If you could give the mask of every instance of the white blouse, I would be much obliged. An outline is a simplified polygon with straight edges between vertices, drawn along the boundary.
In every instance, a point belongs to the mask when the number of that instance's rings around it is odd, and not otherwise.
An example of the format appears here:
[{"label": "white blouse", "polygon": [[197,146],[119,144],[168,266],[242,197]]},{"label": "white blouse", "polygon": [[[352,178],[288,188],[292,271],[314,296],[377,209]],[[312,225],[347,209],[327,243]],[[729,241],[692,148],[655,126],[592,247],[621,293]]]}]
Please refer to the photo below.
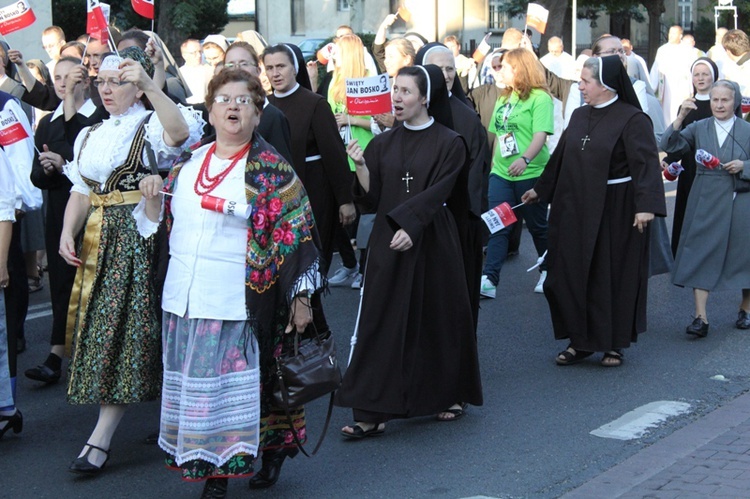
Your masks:
[{"label": "white blouse", "polygon": [[[125,162],[139,126],[149,112],[139,100],[122,115],[113,115],[103,121],[101,126],[91,133],[86,144],[85,150],[81,150],[90,127],[86,127],[78,134],[74,146],[74,160],[66,164],[64,170],[72,184],[71,192],[76,192],[88,196],[90,190],[87,184],[83,181],[82,176],[98,182],[103,187],[114,170]],[[191,108],[179,106],[182,114],[186,119],[189,129],[189,138],[183,145],[175,147],[168,146],[163,139],[164,128],[155,112],[145,127],[145,137],[151,145],[157,160],[159,169],[168,169],[174,159],[178,157],[183,147],[195,143],[200,139],[204,122],[198,113]],[[149,164],[144,151],[143,163]]]},{"label": "white blouse", "polygon": [[[184,164],[175,182],[171,204],[173,221],[169,242],[170,259],[162,297],[162,310],[185,318],[241,321],[247,319],[245,292],[246,253],[249,228],[245,219],[212,211],[202,208],[194,187],[199,171],[211,144],[207,144],[194,151],[190,160]],[[242,204],[246,204],[244,157],[210,195]],[[143,199],[133,211],[139,233],[146,238],[157,231],[158,223],[150,222],[145,213],[145,203]],[[227,168],[232,160],[219,158],[213,155],[209,165],[209,175],[214,176]],[[295,294],[303,290],[315,290],[315,283],[305,276],[296,285]]]},{"label": "white blouse", "polygon": [[[200,205],[200,199],[193,190],[201,165],[211,145],[206,145],[193,152],[192,159],[185,163],[175,183],[171,205],[174,220],[170,236],[170,260],[163,293],[162,307],[164,311],[193,319],[209,319],[242,321],[247,320],[245,301],[245,254],[247,246],[247,220],[204,209]],[[210,194],[214,196],[246,204],[244,160],[240,160],[230,173]],[[212,177],[227,168],[232,160],[219,158],[213,155],[210,162],[209,173]]]},{"label": "white blouse", "polygon": [[0,148],[0,222],[10,221],[15,222],[15,209],[16,193],[14,181],[14,176],[12,173],[12,167],[4,151]]}]

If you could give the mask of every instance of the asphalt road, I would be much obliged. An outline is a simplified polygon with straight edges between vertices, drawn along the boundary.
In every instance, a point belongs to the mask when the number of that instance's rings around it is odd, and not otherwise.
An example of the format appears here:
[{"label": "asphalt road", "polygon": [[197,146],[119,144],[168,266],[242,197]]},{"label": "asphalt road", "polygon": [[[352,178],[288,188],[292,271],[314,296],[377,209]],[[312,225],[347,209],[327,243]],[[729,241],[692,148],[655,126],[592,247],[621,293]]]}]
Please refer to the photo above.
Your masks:
[{"label": "asphalt road", "polygon": [[[349,410],[335,409],[329,436],[318,455],[310,460],[301,455],[285,464],[279,484],[264,492],[249,492],[245,480],[230,482],[230,497],[332,498],[427,497],[433,498],[494,497],[558,497],[750,388],[750,333],[733,329],[740,297],[739,291],[713,293],[709,299],[710,335],[704,340],[691,340],[683,333],[692,313],[692,291],[673,287],[667,275],[653,277],[649,289],[649,331],[627,352],[622,368],[599,367],[598,357],[577,366],[557,367],[553,356],[566,345],[553,339],[546,299],[532,291],[538,275],[524,271],[536,261],[529,235],[525,232],[521,255],[508,261],[502,271],[498,299],[483,301],[478,336],[485,397],[484,407],[471,407],[461,421],[442,423],[429,418],[390,422],[384,436],[360,441],[344,441],[337,430],[352,420]],[[112,456],[104,474],[94,479],[80,479],[66,471],[94,426],[97,410],[91,406],[69,406],[65,400],[65,383],[43,388],[21,376],[18,401],[26,421],[21,435],[6,434],[0,444],[0,498],[125,497],[164,498],[199,497],[201,485],[182,482],[176,473],[163,468],[163,455],[157,446],[143,444],[143,438],[157,430],[159,409],[157,402],[131,406],[112,443]],[[668,420],[639,439],[625,441],[595,437],[589,432],[644,404],[660,400],[688,402],[690,412]],[[342,357],[348,356],[349,339],[354,325],[359,293],[347,288],[334,288],[325,303]],[[32,314],[40,316],[27,321],[28,351],[19,357],[20,373],[45,359],[51,316],[45,316],[47,289],[32,296]],[[323,400],[308,406],[309,436],[316,439],[326,413]],[[710,379],[720,373],[725,381]]]}]

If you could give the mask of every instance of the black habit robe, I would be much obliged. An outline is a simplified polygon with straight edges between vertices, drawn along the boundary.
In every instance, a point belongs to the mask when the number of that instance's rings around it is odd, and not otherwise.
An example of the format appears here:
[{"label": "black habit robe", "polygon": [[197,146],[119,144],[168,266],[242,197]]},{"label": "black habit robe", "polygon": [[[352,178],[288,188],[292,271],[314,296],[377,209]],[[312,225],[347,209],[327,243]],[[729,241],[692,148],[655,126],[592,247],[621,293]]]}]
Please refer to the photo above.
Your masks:
[{"label": "black habit robe", "polygon": [[[650,120],[646,114],[620,99],[605,107],[585,106],[574,111],[569,125],[534,188],[542,201],[550,202],[548,270],[544,291],[548,301],[556,339],[569,339],[573,348],[582,351],[600,352],[629,347],[646,328],[647,287],[649,274],[649,231],[639,232],[633,225],[635,213],[644,212],[666,217],[666,207],[659,158]],[[607,180],[630,177],[631,181],[608,185]],[[585,136],[590,139],[582,147]]]},{"label": "black habit robe", "polygon": [[[45,218],[45,248],[47,252],[49,278],[53,317],[51,341],[51,345],[65,345],[66,324],[70,295],[76,272],[76,268],[67,264],[59,254],[60,237],[62,232],[64,216],[72,184],[63,173],[56,171],[51,175],[46,175],[36,153],[32,164],[31,181],[37,187],[47,191]],[[102,120],[93,103],[89,101],[73,118],[66,123],[64,115],[55,117],[54,113],[46,115],[41,119],[34,136],[36,148],[42,152],[45,144],[51,151],[61,155],[65,161],[73,161],[73,145],[78,132],[86,126],[90,126]]]},{"label": "black habit robe", "polygon": [[[308,193],[322,247],[323,266],[321,271],[327,275],[333,253],[336,226],[339,222],[339,206],[352,202],[351,189],[351,171],[348,164],[347,155],[336,124],[335,118],[327,101],[322,97],[302,87],[300,87],[290,95],[281,98],[273,94],[268,96],[269,102],[281,110],[289,121],[291,132],[292,155],[289,159]],[[320,155],[320,159],[305,160]]]},{"label": "black habit robe", "polygon": [[469,213],[464,244],[464,262],[469,293],[473,313],[475,330],[478,324],[481,279],[483,267],[483,244],[488,232],[481,216],[488,209],[488,187],[491,164],[491,154],[488,144],[486,132],[476,112],[461,101],[453,94],[449,100],[453,118],[454,128],[465,140],[468,152],[467,160],[469,164],[468,178]]},{"label": "black habit robe", "polygon": [[[360,321],[352,359],[337,395],[337,405],[355,408],[355,421],[382,422],[394,418],[435,414],[460,401],[480,406],[483,400],[472,314],[468,294],[459,232],[468,212],[464,142],[458,134],[436,122],[426,129],[417,131],[401,126],[377,136],[370,142],[364,154],[370,174],[370,189],[367,193],[355,182],[355,201],[366,209],[377,213],[369,243]],[[413,247],[405,251],[393,251],[389,246],[395,232],[403,228],[413,241]]]}]

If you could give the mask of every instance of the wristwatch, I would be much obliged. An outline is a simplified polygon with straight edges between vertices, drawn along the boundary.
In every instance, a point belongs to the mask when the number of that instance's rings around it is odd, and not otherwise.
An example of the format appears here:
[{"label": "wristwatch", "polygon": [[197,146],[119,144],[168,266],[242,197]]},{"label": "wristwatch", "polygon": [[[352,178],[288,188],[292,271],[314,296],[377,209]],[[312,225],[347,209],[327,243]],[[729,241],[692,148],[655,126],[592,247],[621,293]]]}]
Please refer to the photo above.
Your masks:
[{"label": "wristwatch", "polygon": [[531,161],[531,159],[525,156],[520,157],[523,159],[527,166]]}]

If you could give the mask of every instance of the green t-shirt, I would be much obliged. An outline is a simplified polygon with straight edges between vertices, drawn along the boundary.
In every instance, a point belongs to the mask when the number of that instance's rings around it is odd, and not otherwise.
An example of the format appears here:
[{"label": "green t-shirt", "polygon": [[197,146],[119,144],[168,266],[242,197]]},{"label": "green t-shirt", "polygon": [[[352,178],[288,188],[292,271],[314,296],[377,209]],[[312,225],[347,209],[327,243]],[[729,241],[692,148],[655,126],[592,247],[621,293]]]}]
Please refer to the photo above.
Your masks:
[{"label": "green t-shirt", "polygon": [[[508,174],[508,167],[517,159],[521,157],[531,143],[534,133],[544,132],[550,135],[554,133],[554,107],[552,97],[546,92],[539,89],[533,89],[526,100],[520,101],[517,93],[511,94],[510,98],[500,97],[496,103],[489,126],[489,131],[495,133],[498,137],[493,155],[492,168],[491,173],[512,181],[536,178],[540,176],[549,159],[550,155],[546,143],[525,169],[522,175],[513,177]],[[504,136],[509,133],[514,134],[518,152],[504,158],[501,153],[504,144]]]}]

